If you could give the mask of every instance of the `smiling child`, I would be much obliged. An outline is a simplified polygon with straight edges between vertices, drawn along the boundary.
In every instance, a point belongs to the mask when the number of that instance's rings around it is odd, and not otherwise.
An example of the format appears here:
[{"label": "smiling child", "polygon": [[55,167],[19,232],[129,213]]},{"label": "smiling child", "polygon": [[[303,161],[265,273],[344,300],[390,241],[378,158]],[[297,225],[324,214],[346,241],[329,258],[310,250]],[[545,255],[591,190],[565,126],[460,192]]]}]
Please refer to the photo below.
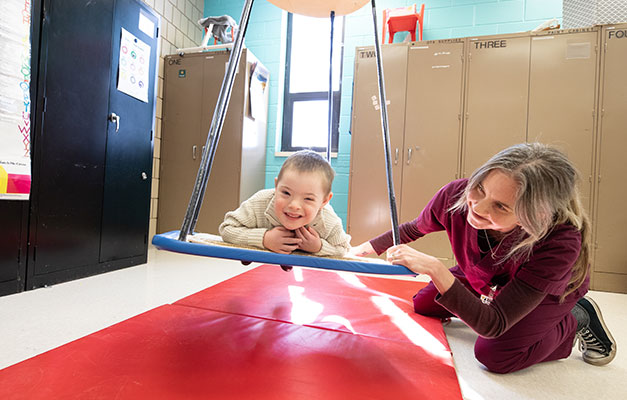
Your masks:
[{"label": "smiling child", "polygon": [[296,250],[307,252],[319,256],[342,256],[350,249],[350,236],[344,232],[341,219],[336,215],[329,203],[332,197],[331,187],[335,173],[328,162],[318,154],[312,151],[304,150],[292,154],[284,163],[275,182],[275,188],[261,190],[241,204],[239,208],[226,214],[224,222],[219,226],[219,232],[225,242],[267,249],[278,253],[289,254]]}]

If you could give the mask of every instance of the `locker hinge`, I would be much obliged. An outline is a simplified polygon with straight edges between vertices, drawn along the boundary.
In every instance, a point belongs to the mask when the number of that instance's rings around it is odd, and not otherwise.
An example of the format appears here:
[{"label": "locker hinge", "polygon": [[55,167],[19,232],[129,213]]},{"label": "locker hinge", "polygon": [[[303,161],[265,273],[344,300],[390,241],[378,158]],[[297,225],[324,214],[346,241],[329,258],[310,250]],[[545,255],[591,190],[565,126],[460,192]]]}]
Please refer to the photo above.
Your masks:
[{"label": "locker hinge", "polygon": [[161,28],[157,27],[156,32],[156,38],[159,38],[159,29]]},{"label": "locker hinge", "polygon": [[150,141],[154,140],[153,139],[153,130],[151,130],[150,133]]},{"label": "locker hinge", "polygon": [[606,54],[608,47],[608,43],[606,43],[608,42],[604,43],[604,51]]},{"label": "locker hinge", "polygon": [[43,98],[43,106],[42,108],[44,113],[46,112],[47,106],[47,98],[45,95]]},{"label": "locker hinge", "polygon": [[602,179],[601,175],[598,175],[597,180],[598,183],[602,182],[601,181],[601,177]]},{"label": "locker hinge", "polygon": [[145,234],[144,240],[144,244],[147,244],[148,234]]}]

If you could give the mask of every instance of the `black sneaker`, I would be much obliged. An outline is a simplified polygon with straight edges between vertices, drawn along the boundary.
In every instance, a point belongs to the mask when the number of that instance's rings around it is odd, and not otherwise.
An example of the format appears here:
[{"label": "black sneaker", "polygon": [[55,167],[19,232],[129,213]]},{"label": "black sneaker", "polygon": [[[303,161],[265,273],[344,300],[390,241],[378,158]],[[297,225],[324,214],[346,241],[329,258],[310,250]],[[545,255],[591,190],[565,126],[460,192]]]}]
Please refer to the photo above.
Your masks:
[{"label": "black sneaker", "polygon": [[616,344],[609,330],[605,324],[600,310],[597,304],[590,298],[586,296],[578,301],[572,312],[576,316],[578,323],[578,328],[575,341],[579,339],[579,349],[582,353],[584,361],[590,364],[599,366],[607,364],[613,360],[616,354]]}]

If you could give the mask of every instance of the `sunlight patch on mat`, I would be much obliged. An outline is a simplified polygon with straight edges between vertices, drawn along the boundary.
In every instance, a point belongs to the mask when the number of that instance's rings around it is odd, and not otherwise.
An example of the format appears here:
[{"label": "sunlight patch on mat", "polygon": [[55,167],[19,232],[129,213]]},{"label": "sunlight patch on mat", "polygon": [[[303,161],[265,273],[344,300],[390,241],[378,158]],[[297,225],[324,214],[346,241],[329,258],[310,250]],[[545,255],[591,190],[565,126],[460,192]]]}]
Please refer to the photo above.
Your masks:
[{"label": "sunlight patch on mat", "polygon": [[368,288],[359,278],[358,276],[353,273],[352,273],[341,271],[337,272],[336,272],[338,276],[348,283],[355,287],[362,288]]},{"label": "sunlight patch on mat", "polygon": [[324,308],[322,304],[314,301],[304,296],[305,288],[298,286],[289,285],[288,290],[291,302],[292,302],[291,321],[296,324],[302,325],[314,322],[322,312]]},{"label": "sunlight patch on mat", "polygon": [[330,316],[326,316],[320,321],[323,322],[328,322],[335,323],[344,327],[352,333],[357,335],[357,333],[352,326],[351,322],[346,318],[338,315],[328,315]]},{"label": "sunlight patch on mat", "polygon": [[372,296],[370,299],[380,310],[384,314],[389,316],[391,320],[407,337],[414,344],[423,348],[424,350],[448,365],[452,365],[449,351],[442,343],[415,321],[405,312],[391,301],[388,297],[380,296]]}]

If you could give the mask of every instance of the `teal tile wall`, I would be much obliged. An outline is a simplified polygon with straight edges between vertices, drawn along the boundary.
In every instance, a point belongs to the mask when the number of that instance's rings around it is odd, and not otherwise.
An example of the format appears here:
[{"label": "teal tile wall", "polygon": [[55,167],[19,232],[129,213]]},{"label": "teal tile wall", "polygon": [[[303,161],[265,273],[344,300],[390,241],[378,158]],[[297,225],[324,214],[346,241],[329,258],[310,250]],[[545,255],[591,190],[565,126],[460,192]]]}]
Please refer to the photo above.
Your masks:
[{"label": "teal tile wall", "polygon": [[523,0],[518,1],[509,1],[494,3],[484,3],[473,6],[475,14],[475,24],[480,25],[492,25],[501,23],[516,22],[520,21],[524,19],[524,9],[525,5]]},{"label": "teal tile wall", "polygon": [[[563,0],[425,0],[423,39],[428,40],[518,32],[532,29],[547,19],[556,18],[561,21]],[[266,172],[265,187],[272,187],[279,169],[285,158],[275,156],[279,141],[281,123],[279,101],[282,97],[279,92],[281,86],[279,82],[280,70],[285,67],[281,56],[281,43],[284,27],[283,11],[265,0],[256,0],[253,4],[245,44],[271,72],[266,159]],[[350,120],[352,96],[354,51],[356,46],[373,45],[372,13],[369,1],[363,8],[346,17],[342,86],[339,150],[338,158],[331,160],[337,175],[333,185],[334,196],[331,203],[346,227],[350,157]],[[236,21],[240,20],[244,0],[205,0],[204,16],[231,15]],[[379,36],[381,32],[381,11],[385,8],[404,7],[415,3],[409,0],[382,0],[377,2],[377,19]],[[408,34],[395,35],[395,42],[403,41]]]}]

